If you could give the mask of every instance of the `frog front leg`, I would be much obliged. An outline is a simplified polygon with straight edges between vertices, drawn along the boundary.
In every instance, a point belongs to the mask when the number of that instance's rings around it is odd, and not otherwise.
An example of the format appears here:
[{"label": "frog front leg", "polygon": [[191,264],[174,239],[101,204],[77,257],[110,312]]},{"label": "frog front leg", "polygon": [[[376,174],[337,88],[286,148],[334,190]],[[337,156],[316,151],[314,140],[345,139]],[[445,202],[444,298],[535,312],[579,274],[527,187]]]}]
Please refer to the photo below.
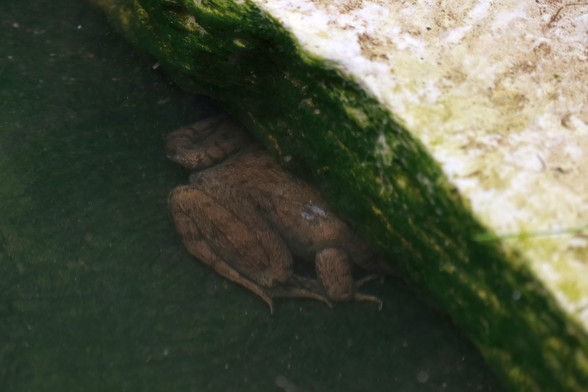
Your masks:
[{"label": "frog front leg", "polygon": [[315,267],[318,280],[324,288],[328,297],[335,301],[349,301],[351,300],[376,302],[380,311],[383,305],[381,299],[375,296],[360,293],[356,290],[363,284],[374,279],[377,275],[370,275],[365,278],[355,281],[352,273],[351,261],[347,253],[340,249],[336,248],[327,248],[318,252],[315,257]]},{"label": "frog front leg", "polygon": [[178,231],[184,244],[190,253],[228,279],[240,284],[260,297],[267,303],[273,313],[273,297],[300,297],[317,299],[330,304],[329,300],[319,292],[319,286],[304,278],[295,276],[292,271],[292,255],[283,240],[261,219],[253,219],[254,215],[249,214],[249,219],[246,223],[238,216],[201,190],[193,186],[181,186],[171,191],[169,199],[170,208]]}]

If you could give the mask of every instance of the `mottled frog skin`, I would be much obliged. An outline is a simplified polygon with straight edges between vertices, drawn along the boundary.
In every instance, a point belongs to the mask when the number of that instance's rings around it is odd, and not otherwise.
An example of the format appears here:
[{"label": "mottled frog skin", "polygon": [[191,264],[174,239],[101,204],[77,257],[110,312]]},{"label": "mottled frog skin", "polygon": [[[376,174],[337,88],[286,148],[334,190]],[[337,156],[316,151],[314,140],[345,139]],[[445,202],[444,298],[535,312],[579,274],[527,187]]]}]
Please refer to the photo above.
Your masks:
[{"label": "mottled frog skin", "polygon": [[[259,145],[250,140],[244,130],[225,116],[215,116],[177,130],[167,137],[166,151],[169,158],[192,171],[188,185],[175,188],[170,194],[169,203],[175,224],[185,246],[190,253],[221,275],[240,284],[260,297],[274,310],[273,299],[279,297],[299,297],[317,299],[329,305],[334,301],[374,301],[381,309],[382,303],[379,298],[358,292],[358,288],[365,282],[385,272],[387,268],[349,226],[334,214],[316,189],[282,169],[274,158]],[[315,274],[303,276],[294,272],[294,262],[314,265]],[[363,270],[369,275],[361,279],[355,279],[353,274],[356,269]]]}]

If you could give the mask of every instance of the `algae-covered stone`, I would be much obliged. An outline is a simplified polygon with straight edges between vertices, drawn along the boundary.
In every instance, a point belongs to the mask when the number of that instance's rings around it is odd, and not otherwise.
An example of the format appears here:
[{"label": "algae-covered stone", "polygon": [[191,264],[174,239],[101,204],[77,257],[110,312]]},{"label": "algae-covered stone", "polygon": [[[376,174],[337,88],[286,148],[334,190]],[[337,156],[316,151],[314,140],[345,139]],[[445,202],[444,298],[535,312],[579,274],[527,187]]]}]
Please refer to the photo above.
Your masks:
[{"label": "algae-covered stone", "polygon": [[332,203],[419,285],[427,290],[472,339],[512,391],[584,391],[588,385],[588,157],[585,153],[588,149],[588,6],[578,3],[531,1],[428,2],[272,0],[93,0],[103,8],[127,38],[154,56],[182,88],[210,95],[225,105],[282,158],[289,157],[301,168],[308,168]]}]

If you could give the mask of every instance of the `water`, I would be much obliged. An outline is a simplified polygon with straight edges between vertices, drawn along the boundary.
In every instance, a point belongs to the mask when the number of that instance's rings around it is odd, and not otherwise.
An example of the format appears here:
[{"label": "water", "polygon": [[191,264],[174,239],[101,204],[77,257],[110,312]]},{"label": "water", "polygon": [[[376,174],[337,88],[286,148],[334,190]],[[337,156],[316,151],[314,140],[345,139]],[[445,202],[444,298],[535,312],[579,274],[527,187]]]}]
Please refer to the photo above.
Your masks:
[{"label": "water", "polygon": [[145,391],[460,391],[500,391],[497,382],[479,354],[446,317],[424,304],[406,285],[395,279],[365,288],[386,302],[382,311],[368,303],[340,304],[331,310],[321,303],[302,300],[278,300],[276,314],[271,316],[266,305],[253,294],[225,280],[190,257],[181,246],[165,204],[168,190],[186,181],[186,173],[163,157],[163,137],[170,131],[214,111],[205,99],[188,96],[172,85],[153,67],[155,61],[136,52],[111,31],[100,11],[84,2],[62,0],[27,2],[5,0],[0,3],[0,347],[0,383],[5,391],[93,391],[116,390]]}]

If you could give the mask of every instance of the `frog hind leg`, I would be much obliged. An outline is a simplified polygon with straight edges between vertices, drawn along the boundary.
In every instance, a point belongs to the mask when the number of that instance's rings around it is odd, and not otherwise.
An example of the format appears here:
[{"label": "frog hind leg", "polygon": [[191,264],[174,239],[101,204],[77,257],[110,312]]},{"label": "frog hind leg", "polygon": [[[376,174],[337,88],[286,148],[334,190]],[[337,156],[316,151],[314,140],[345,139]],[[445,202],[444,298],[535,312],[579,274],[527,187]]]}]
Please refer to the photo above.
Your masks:
[{"label": "frog hind leg", "polygon": [[193,186],[179,186],[170,193],[169,204],[176,226],[185,246],[190,253],[224,277],[241,285],[262,298],[269,306],[272,313],[274,308],[272,298],[285,297],[311,298],[331,305],[317,282],[310,279],[297,276],[292,272],[292,256],[286,244],[263,220],[256,219],[250,214],[246,224],[236,215],[203,191]]},{"label": "frog hind leg", "polygon": [[255,294],[259,297],[269,306],[270,314],[273,314],[275,309],[272,297],[265,288],[252,281],[218,257],[212,250],[205,241],[190,241],[190,244],[186,244],[188,251],[197,258],[215,270],[220,275],[234,282],[239,284]]},{"label": "frog hind leg", "polygon": [[304,298],[317,300],[322,302],[331,308],[333,304],[325,294],[324,290],[320,286],[317,281],[317,280],[296,275],[292,275],[288,282],[281,284],[269,289],[272,297],[276,298],[280,297],[285,298]]},{"label": "frog hind leg", "polygon": [[[210,211],[221,208],[217,203],[213,203],[212,199],[199,190],[189,186],[180,186],[171,191],[169,198],[169,204],[176,227],[187,250],[200,261],[214,269],[220,275],[246,288],[261,298],[270,307],[270,314],[275,310],[272,297],[264,287],[252,280],[229,264],[211,247],[211,232],[217,227],[209,218],[212,212],[217,212],[217,217],[219,211]],[[217,237],[224,237],[228,233],[223,233],[222,228],[218,228]],[[228,243],[226,248],[231,248],[233,244]],[[208,207],[208,211],[202,211]]]},{"label": "frog hind leg", "polygon": [[328,297],[336,301],[348,301],[352,300],[359,301],[369,301],[377,303],[379,311],[383,305],[382,301],[378,297],[357,292],[357,288],[366,283],[374,279],[377,275],[371,275],[356,282],[353,277],[351,269],[351,262],[347,253],[340,249],[336,248],[326,248],[317,253],[315,259],[315,266],[318,280],[322,285],[327,293]]}]

